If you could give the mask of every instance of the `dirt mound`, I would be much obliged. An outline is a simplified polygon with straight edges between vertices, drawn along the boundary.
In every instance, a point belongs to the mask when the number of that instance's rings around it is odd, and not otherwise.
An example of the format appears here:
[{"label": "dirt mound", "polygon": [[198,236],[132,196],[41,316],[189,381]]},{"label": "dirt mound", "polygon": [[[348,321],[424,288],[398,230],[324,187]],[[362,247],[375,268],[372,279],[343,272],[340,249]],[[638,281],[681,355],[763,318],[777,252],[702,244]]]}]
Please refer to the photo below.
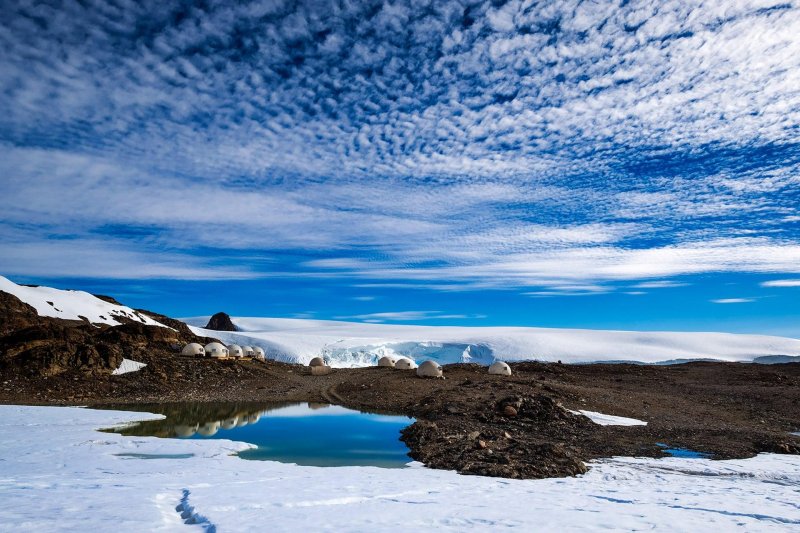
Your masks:
[{"label": "dirt mound", "polygon": [[223,312],[218,312],[211,317],[204,329],[219,331],[239,331],[233,323],[229,315]]},{"label": "dirt mound", "polygon": [[480,407],[470,416],[440,416],[434,421],[423,420],[405,429],[401,438],[412,450],[411,457],[431,467],[455,470],[461,473],[514,478],[537,478],[571,476],[585,473],[587,469],[581,458],[581,451],[564,443],[575,441],[580,435],[591,433],[594,429],[591,422],[584,417],[571,414],[548,396],[536,395],[532,396],[514,396]]}]

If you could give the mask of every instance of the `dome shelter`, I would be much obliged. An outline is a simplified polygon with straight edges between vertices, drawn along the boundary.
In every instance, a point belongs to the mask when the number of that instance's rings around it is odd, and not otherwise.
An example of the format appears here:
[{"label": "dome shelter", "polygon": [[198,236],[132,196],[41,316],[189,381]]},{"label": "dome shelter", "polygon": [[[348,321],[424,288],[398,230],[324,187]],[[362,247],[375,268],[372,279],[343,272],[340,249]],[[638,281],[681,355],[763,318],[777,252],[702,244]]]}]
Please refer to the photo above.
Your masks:
[{"label": "dome shelter", "polygon": [[413,369],[417,367],[416,363],[412,360],[403,356],[402,358],[398,359],[395,364],[395,368],[402,369]]},{"label": "dome shelter", "polygon": [[255,347],[253,348],[254,352],[254,357],[258,359],[265,359],[265,351],[260,347]]},{"label": "dome shelter", "polygon": [[510,368],[508,364],[504,362],[500,361],[496,361],[491,365],[489,366],[488,373],[493,375],[497,375],[510,376],[512,373]]},{"label": "dome shelter", "polygon": [[379,359],[378,364],[379,367],[394,367],[395,365],[395,360],[388,356],[384,356]]},{"label": "dome shelter", "polygon": [[197,343],[189,343],[181,350],[181,355],[192,356],[198,356],[202,357],[205,356],[205,352],[204,348],[201,344]]},{"label": "dome shelter", "polygon": [[204,350],[206,355],[210,357],[217,358],[223,358],[228,357],[229,352],[227,348],[223,344],[216,342],[212,342],[205,346]]},{"label": "dome shelter", "polygon": [[236,344],[232,344],[228,346],[229,354],[231,357],[235,357],[239,358],[244,356],[244,351],[243,353],[242,347]]},{"label": "dome shelter", "polygon": [[243,353],[245,357],[253,357],[255,356],[255,352],[253,348],[253,347],[244,345],[242,348]]},{"label": "dome shelter", "polygon": [[329,374],[332,370],[330,366],[326,365],[322,357],[317,356],[311,359],[309,363],[309,370],[311,375],[324,375]]},{"label": "dome shelter", "polygon": [[430,360],[428,360],[421,363],[417,369],[417,376],[425,378],[443,378],[442,368],[439,364]]}]

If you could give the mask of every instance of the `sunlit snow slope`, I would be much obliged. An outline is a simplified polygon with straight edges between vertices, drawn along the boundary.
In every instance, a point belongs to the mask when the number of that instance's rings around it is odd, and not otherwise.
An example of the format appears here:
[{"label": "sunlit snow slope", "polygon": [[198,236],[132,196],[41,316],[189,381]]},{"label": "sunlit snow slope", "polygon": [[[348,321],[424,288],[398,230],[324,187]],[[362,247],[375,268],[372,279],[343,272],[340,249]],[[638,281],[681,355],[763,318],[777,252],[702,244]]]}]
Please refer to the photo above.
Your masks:
[{"label": "sunlit snow slope", "polygon": [[30,287],[17,284],[0,275],[0,290],[11,294],[35,308],[40,316],[52,317],[70,320],[82,320],[84,316],[90,323],[103,323],[111,325],[118,325],[124,323],[119,319],[127,319],[140,322],[148,325],[164,326],[158,322],[126,306],[113,304],[100,299],[85,291],[62,290],[43,286]]},{"label": "sunlit snow slope", "polygon": [[463,362],[489,363],[496,359],[511,361],[531,360],[560,361],[567,363],[629,361],[648,363],[663,363],[697,359],[750,362],[768,356],[800,356],[800,340],[782,337],[720,333],[671,332],[644,332],[508,327],[459,327],[392,325],[294,319],[260,318],[233,318],[239,332],[221,332],[202,329],[209,317],[184,318],[197,334],[219,338],[224,341],[263,347],[269,358],[288,362],[307,363],[312,357],[322,355],[332,366],[347,367],[372,365],[383,355],[405,356],[416,360],[431,359],[444,363]]}]

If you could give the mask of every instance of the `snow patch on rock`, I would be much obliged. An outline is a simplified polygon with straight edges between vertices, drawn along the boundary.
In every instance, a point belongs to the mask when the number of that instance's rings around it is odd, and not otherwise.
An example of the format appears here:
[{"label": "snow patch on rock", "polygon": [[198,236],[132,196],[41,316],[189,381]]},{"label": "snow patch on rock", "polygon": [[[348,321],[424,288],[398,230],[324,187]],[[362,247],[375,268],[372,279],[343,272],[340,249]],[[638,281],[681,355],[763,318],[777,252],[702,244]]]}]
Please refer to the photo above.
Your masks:
[{"label": "snow patch on rock", "polygon": [[642,421],[637,419],[605,414],[597,412],[582,410],[574,411],[570,410],[571,413],[585,416],[596,424],[606,426],[614,425],[617,426],[642,426],[647,425],[647,421]]},{"label": "snow patch on rock", "polygon": [[123,359],[119,367],[112,372],[113,375],[119,375],[138,371],[146,366],[147,364],[124,358]]}]

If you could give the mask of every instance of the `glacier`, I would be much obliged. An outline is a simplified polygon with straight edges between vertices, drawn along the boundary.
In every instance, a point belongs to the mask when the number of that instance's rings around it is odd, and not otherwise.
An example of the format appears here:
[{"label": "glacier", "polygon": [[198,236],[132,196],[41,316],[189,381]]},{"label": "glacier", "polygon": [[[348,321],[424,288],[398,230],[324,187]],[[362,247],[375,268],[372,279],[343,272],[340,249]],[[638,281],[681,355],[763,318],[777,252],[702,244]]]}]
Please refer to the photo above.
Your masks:
[{"label": "glacier", "polygon": [[707,332],[656,332],[520,327],[467,327],[400,325],[300,319],[243,317],[232,318],[239,331],[225,332],[202,329],[209,317],[192,317],[183,319],[197,335],[219,338],[222,342],[261,346],[269,358],[290,363],[307,364],[313,357],[321,356],[333,367],[354,367],[374,365],[384,355],[408,357],[416,361],[431,359],[441,364],[471,362],[487,365],[495,360],[516,361],[534,360],[566,363],[633,362],[654,364],[696,360],[713,360],[735,362],[752,362],[764,358],[777,358],[783,362],[800,359],[800,340],[774,336]]}]

